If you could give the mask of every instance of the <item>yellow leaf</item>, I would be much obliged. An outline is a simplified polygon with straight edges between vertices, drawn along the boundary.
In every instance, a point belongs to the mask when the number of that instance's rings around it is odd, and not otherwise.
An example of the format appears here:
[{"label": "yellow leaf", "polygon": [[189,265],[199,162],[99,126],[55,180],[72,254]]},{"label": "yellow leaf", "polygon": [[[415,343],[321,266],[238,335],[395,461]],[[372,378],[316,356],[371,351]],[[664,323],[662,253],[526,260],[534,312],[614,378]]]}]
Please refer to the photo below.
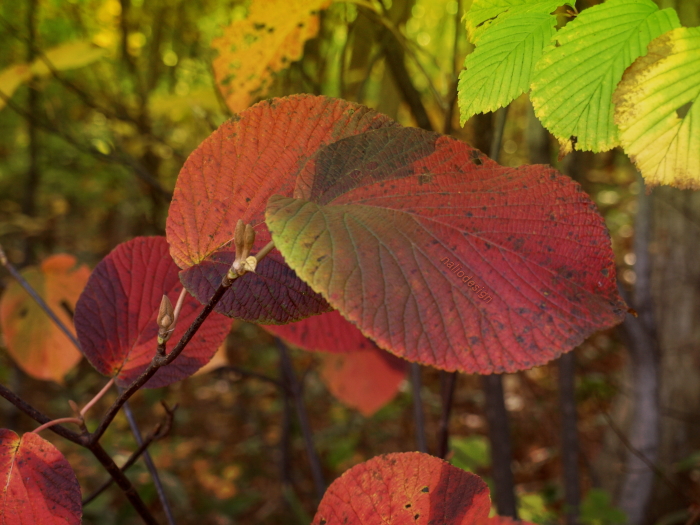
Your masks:
[{"label": "yellow leaf", "polygon": [[0,97],[0,111],[5,105],[5,98],[11,97],[19,86],[34,76],[48,76],[52,73],[46,61],[50,62],[54,70],[59,71],[83,67],[93,62],[103,56],[104,50],[86,41],[81,40],[58,46],[44,52],[43,56],[33,61],[31,65],[20,64],[9,67],[0,72],[0,90],[5,97]]},{"label": "yellow leaf", "polygon": [[626,152],[635,163],[649,186],[660,185],[670,185],[686,189],[700,189],[700,28],[678,28],[658,37],[649,44],[647,56],[638,58],[626,71],[612,98],[615,105],[615,123],[620,127],[620,140]]},{"label": "yellow leaf", "polygon": [[38,76],[48,76],[52,73],[46,62],[47,59],[55,71],[61,71],[80,68],[88,65],[102,57],[104,54],[105,50],[92,44],[92,42],[80,40],[60,45],[44,52],[44,56],[36,59],[31,66],[32,73]]},{"label": "yellow leaf", "polygon": [[0,110],[5,106],[5,98],[11,97],[20,85],[31,77],[31,70],[24,64],[20,64],[5,69],[0,72],[0,91],[4,96],[0,98]]},{"label": "yellow leaf", "polygon": [[[9,354],[24,371],[35,378],[54,381],[61,383],[64,377],[77,363],[82,355],[17,282],[11,282],[0,301],[0,323]],[[86,265],[76,267],[76,260],[72,255],[60,254],[47,258],[39,268],[28,268],[21,272],[23,276],[39,294],[75,336],[72,317],[76,302],[87,282],[90,272]]]},{"label": "yellow leaf", "polygon": [[238,20],[225,29],[223,36],[214,40],[211,45],[220,53],[213,63],[216,80],[230,109],[237,113],[247,108],[258,98],[262,97],[267,93],[273,74],[287,67],[302,56],[304,42],[317,34],[319,27],[318,11],[327,7],[332,0],[252,0],[247,18],[243,20]]}]

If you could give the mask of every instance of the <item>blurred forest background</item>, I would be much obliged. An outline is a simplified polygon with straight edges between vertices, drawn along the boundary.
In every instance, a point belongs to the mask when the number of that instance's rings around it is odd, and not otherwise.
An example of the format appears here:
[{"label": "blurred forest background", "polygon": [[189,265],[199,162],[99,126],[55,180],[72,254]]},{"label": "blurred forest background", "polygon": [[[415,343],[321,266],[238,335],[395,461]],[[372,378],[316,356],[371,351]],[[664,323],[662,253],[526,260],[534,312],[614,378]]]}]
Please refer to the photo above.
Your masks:
[{"label": "blurred forest background", "polygon": [[[230,0],[25,0],[0,3],[0,241],[12,263],[19,267],[34,265],[53,253],[68,253],[92,267],[118,244],[138,235],[162,235],[172,189],[185,158],[232,113],[217,87],[212,64],[218,53],[211,44],[233,21],[246,17],[247,2]],[[526,95],[509,107],[500,153],[501,164],[550,163],[577,180],[596,202],[611,232],[621,287],[640,316],[615,329],[594,335],[563,361],[503,377],[502,383],[511,436],[513,477],[520,517],[538,523],[564,523],[572,491],[581,494],[579,523],[595,525],[627,523],[685,524],[690,519],[689,498],[700,499],[700,267],[700,198],[692,192],[660,187],[648,194],[627,157],[618,150],[597,154],[575,152],[559,162],[557,145],[538,123]],[[164,389],[144,391],[133,398],[134,411],[145,432],[162,416],[161,399],[180,404],[171,433],[150,448],[180,523],[218,524],[308,524],[316,509],[316,492],[291,398],[279,387],[280,357],[272,336],[257,326],[239,322],[228,339],[225,352],[208,371]],[[489,153],[495,116],[479,114],[460,128],[456,106],[456,79],[471,48],[461,19],[469,0],[361,0],[333,3],[321,12],[318,35],[305,43],[302,57],[272,77],[268,97],[305,92],[344,98],[371,106],[403,123],[450,134]],[[319,375],[322,355],[296,350],[291,354],[300,381],[324,475],[328,483],[348,468],[377,454],[416,449],[416,426],[409,379],[403,381],[394,400],[367,418],[333,398]],[[489,397],[479,376],[458,375],[449,418],[449,461],[492,480]],[[60,384],[29,378],[4,351],[0,353],[0,381],[49,414],[66,414],[68,399],[86,402],[106,381],[83,360]],[[428,451],[438,452],[446,379],[438,370],[423,368],[421,391]],[[107,525],[139,522],[119,491],[113,488],[85,507],[85,522]],[[107,477],[86,451],[47,432],[75,469],[87,495]],[[125,419],[120,416],[102,441],[119,463],[136,447]],[[684,26],[700,25],[700,1],[661,0],[662,7],[676,7]],[[157,497],[146,468],[139,462],[129,473],[147,502],[158,510]],[[33,423],[4,401],[0,405],[1,426],[27,432]],[[578,434],[566,433],[562,421],[576,414]],[[576,480],[564,475],[567,449]],[[640,454],[657,465],[663,476],[653,474]],[[93,411],[93,418],[114,398],[109,395]],[[579,11],[596,2],[577,2]],[[0,290],[10,279],[3,271]],[[639,501],[639,490],[652,499]]]}]

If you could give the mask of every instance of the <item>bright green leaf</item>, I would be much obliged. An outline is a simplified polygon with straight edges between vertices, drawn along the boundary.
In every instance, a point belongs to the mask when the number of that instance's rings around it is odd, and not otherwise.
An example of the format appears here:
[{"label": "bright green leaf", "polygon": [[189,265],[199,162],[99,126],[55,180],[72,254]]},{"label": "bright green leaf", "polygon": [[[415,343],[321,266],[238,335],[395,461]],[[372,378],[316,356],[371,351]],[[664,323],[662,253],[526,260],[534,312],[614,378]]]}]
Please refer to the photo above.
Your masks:
[{"label": "bright green leaf", "polygon": [[700,188],[700,72],[700,28],[680,28],[669,32],[651,42],[648,55],[639,59],[627,70],[614,95],[615,111],[615,121],[620,129],[620,140],[626,152],[635,163],[649,185],[667,184],[682,188]]},{"label": "bright green leaf", "polygon": [[619,143],[618,131],[613,119],[612,95],[626,68],[638,57],[646,53],[646,46],[656,37],[680,25],[676,13],[671,9],[660,10],[651,0],[612,0],[585,10],[555,35],[556,44],[548,47],[535,67],[531,97],[537,115],[548,130],[560,141],[563,153],[568,153],[573,148],[598,152],[610,149]]},{"label": "bright green leaf", "polygon": [[469,38],[474,44],[482,37],[493,24],[499,23],[514,15],[520,15],[528,13],[550,14],[561,5],[573,5],[573,2],[557,0],[474,0],[465,17]]},{"label": "bright green leaf", "polygon": [[460,74],[458,87],[460,114],[461,126],[474,114],[498,109],[507,105],[518,96],[529,89],[530,79],[535,64],[542,54],[544,48],[555,32],[556,18],[546,13],[531,12],[508,17],[502,22],[494,24],[480,39],[474,52],[466,57],[464,70]]}]

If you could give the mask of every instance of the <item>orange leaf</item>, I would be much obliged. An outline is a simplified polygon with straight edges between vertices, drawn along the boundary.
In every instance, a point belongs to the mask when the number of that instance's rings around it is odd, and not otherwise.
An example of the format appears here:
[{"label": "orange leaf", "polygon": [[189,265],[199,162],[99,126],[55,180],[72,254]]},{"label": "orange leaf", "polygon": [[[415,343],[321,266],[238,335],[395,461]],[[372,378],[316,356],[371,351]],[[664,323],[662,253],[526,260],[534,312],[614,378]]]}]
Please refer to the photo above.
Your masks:
[{"label": "orange leaf", "polygon": [[72,468],[61,453],[50,443],[34,433],[26,433],[21,438],[11,430],[0,429],[0,478],[2,482],[2,491],[0,495],[0,522],[4,525],[40,524],[45,525],[80,525],[82,512],[80,487]]},{"label": "orange leaf", "polygon": [[397,392],[400,384],[406,374],[406,362],[372,345],[370,348],[348,353],[324,355],[321,371],[321,378],[333,396],[351,408],[355,408],[367,418],[393,399]]},{"label": "orange leaf", "polygon": [[223,36],[214,40],[211,45],[219,51],[219,56],[214,60],[213,65],[216,80],[231,111],[238,113],[249,107],[256,98],[261,98],[267,93],[273,74],[285,68],[292,62],[302,57],[304,42],[318,34],[319,24],[318,11],[325,8],[330,4],[330,0],[253,0],[250,5],[247,19],[235,21],[224,30]]},{"label": "orange leaf", "polygon": [[[57,328],[47,315],[24,290],[17,282],[11,282],[0,302],[0,324],[9,353],[18,365],[28,374],[38,379],[51,380],[61,383],[65,375],[75,366],[82,356],[61,330]],[[75,334],[72,317],[76,302],[86,284],[90,274],[88,267],[83,265],[76,268],[76,258],[66,254],[52,255],[44,261],[39,268],[27,268],[21,273],[25,278],[52,309],[65,325]]]}]

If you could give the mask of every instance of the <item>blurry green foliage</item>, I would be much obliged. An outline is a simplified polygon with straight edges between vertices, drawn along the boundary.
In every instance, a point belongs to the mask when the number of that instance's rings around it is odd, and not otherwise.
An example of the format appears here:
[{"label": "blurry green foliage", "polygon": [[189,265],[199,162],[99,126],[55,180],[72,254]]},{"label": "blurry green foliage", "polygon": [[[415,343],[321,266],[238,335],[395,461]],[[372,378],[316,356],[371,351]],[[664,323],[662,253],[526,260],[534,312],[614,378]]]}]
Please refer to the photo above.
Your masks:
[{"label": "blurry green foliage", "polygon": [[580,512],[580,520],[583,525],[623,525],[627,521],[625,513],[612,505],[610,494],[601,489],[594,488],[590,489],[581,503]]}]

